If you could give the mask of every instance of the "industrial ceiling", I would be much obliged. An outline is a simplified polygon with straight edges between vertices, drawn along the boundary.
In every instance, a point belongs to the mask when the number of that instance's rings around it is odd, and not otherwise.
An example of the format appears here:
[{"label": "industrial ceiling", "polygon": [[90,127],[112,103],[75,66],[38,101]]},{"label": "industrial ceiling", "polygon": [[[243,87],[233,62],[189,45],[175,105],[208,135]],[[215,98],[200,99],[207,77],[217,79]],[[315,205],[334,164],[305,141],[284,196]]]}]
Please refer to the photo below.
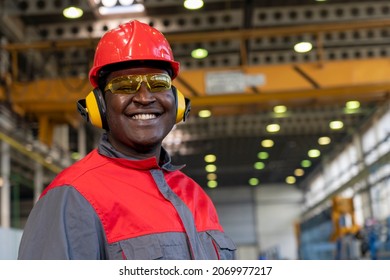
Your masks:
[{"label": "industrial ceiling", "polygon": [[[218,187],[248,186],[250,181],[253,185],[284,184],[289,176],[294,177],[297,188],[305,188],[305,179],[325,158],[329,157],[359,129],[378,107],[389,99],[390,1],[304,0],[242,1],[206,0],[200,10],[186,10],[180,0],[139,0],[134,4],[144,4],[145,10],[141,13],[103,16],[99,13],[100,1],[4,0],[0,3],[0,28],[3,71],[0,98],[11,105],[15,113],[36,129],[40,140],[50,146],[52,139],[52,126],[68,122],[76,130],[81,121],[76,111],[76,100],[84,97],[91,90],[87,77],[97,41],[104,32],[130,19],[138,19],[159,29],[170,41],[176,58],[181,64],[181,73],[174,83],[192,102],[192,112],[187,122],[176,127],[164,142],[175,163],[187,163],[184,171],[206,188],[209,181],[208,173],[215,173]],[[61,11],[70,4],[81,5],[85,13],[80,19],[65,19]],[[295,44],[303,41],[312,43],[313,49],[305,53],[296,53],[293,48]],[[215,155],[216,172],[207,171],[204,157],[209,154]],[[191,51],[197,48],[207,49],[208,57],[201,59],[191,58]],[[360,101],[360,108],[349,111],[345,108],[346,101]],[[328,125],[333,121],[341,121],[345,124],[341,129],[333,130]],[[274,113],[273,108],[282,104],[288,108],[285,113]],[[269,132],[265,129],[271,124],[279,124],[280,132]],[[320,157],[308,158],[309,149],[319,149]],[[330,137],[331,143],[321,146],[317,140],[322,137]],[[202,118],[197,114],[206,109],[212,113],[210,117]],[[273,140],[273,147],[262,147],[262,140]],[[310,160],[312,165],[301,167],[304,160]]]}]

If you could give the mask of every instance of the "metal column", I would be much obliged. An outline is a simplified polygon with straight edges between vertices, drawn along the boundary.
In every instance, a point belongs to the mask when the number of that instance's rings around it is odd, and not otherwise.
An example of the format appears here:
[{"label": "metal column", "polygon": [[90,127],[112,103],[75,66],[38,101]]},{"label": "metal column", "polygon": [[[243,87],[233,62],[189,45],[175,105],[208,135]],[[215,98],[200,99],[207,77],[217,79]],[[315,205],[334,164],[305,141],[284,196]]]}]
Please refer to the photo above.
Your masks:
[{"label": "metal column", "polygon": [[10,190],[11,186],[10,185],[10,145],[3,140],[1,143],[1,176],[3,179],[3,183],[0,189],[1,193],[1,205],[0,203],[1,211],[1,221],[0,225],[5,228],[9,228],[11,223],[11,204],[10,199],[11,201]]},{"label": "metal column", "polygon": [[42,192],[43,188],[43,167],[39,162],[35,162],[35,166],[34,181],[34,204],[37,202],[39,197]]},{"label": "metal column", "polygon": [[78,129],[78,151],[80,158],[86,157],[85,156],[87,152],[86,141],[86,129],[84,124],[80,124],[79,128]]}]

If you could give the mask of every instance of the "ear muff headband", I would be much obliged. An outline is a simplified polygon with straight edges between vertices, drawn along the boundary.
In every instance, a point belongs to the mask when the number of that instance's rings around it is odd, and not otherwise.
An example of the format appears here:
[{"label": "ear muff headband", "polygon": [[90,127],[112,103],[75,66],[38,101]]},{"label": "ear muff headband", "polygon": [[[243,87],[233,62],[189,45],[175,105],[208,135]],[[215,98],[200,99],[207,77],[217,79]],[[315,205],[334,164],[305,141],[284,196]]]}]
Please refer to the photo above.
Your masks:
[{"label": "ear muff headband", "polygon": [[[79,100],[77,105],[80,113],[85,119],[93,125],[99,128],[108,129],[108,125],[106,119],[106,107],[103,96],[99,88],[96,88],[88,94],[84,100]],[[184,96],[176,87],[172,86],[172,89],[175,96],[176,102],[176,123],[183,121],[185,121],[188,115],[191,108],[190,104],[190,100],[184,97]]]}]

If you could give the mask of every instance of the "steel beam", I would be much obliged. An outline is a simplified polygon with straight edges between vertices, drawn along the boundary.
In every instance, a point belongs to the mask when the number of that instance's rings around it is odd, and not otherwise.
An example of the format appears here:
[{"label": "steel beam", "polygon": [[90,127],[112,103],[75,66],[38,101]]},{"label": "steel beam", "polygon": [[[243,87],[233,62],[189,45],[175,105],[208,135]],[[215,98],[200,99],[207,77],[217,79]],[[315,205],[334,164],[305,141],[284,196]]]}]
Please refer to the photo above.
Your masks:
[{"label": "steel beam", "polygon": [[[178,34],[167,34],[166,37],[170,43],[210,42],[220,40],[233,40],[238,39],[242,40],[254,38],[268,37],[273,36],[273,37],[291,35],[308,34],[320,34],[328,32],[358,30],[374,28],[383,28],[390,27],[390,19],[375,19],[368,21],[358,21],[338,23],[331,23],[321,24],[321,23],[306,25],[290,26],[268,27],[235,30],[231,31],[217,31],[201,32]],[[95,45],[98,39],[79,39],[68,40],[42,41],[26,43],[22,43],[6,44],[3,48],[7,50],[11,50],[24,51],[30,49],[49,49],[73,47],[90,47]]]}]

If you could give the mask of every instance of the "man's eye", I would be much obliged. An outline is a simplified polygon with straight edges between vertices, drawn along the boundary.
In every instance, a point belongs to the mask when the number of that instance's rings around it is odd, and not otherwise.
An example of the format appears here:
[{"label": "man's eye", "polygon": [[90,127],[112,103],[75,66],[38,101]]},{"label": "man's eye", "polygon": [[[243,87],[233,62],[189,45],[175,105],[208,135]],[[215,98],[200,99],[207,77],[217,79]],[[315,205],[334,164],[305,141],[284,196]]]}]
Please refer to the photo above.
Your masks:
[{"label": "man's eye", "polygon": [[130,86],[122,86],[116,89],[115,90],[115,91],[124,92],[134,92],[135,88]]},{"label": "man's eye", "polygon": [[154,81],[151,86],[154,88],[169,88],[169,84],[164,81]]},{"label": "man's eye", "polygon": [[161,87],[162,89],[163,87],[166,88],[167,86],[167,84],[163,83],[154,83],[153,86],[155,88]]}]

